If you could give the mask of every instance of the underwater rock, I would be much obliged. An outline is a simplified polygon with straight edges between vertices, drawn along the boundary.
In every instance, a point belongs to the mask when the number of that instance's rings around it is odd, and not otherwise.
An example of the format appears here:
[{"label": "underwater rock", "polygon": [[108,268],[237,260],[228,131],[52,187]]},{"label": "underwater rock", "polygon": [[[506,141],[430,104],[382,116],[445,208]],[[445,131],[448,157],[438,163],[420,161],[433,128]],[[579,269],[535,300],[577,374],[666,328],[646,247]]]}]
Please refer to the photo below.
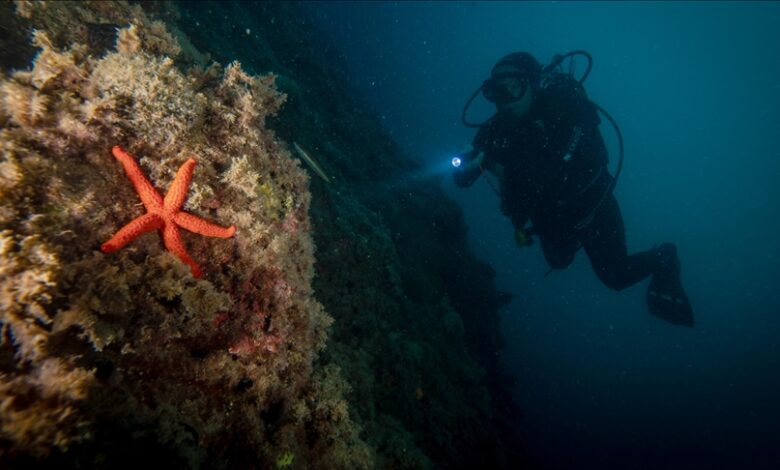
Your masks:
[{"label": "underwater rock", "polygon": [[109,23],[85,23],[86,32],[86,43],[92,55],[98,57],[102,56],[115,47],[117,33],[121,25]]},{"label": "underwater rock", "polygon": [[[120,2],[22,2],[16,10],[36,27],[34,45],[40,50],[31,68],[0,79],[0,438],[0,465],[124,466],[150,463],[198,468],[271,467],[278,462],[326,462],[353,468],[369,468],[373,453],[360,439],[342,397],[347,388],[336,369],[314,373],[313,362],[323,348],[331,318],[312,294],[313,246],[310,233],[308,176],[265,122],[285,101],[275,89],[273,75],[251,76],[237,62],[222,68],[180,70],[172,59],[182,50],[162,22],[150,20],[139,6]],[[184,243],[203,268],[203,279],[194,278],[187,265],[168,253],[157,235],[142,235],[122,250],[106,256],[99,246],[127,221],[142,214],[135,191],[110,152],[118,144],[140,158],[140,165],[156,187],[168,187],[179,165],[194,154],[199,159],[184,209],[205,219],[235,222],[239,235],[214,244],[184,233]],[[116,32],[116,43],[107,48],[109,24],[129,25]]]}]

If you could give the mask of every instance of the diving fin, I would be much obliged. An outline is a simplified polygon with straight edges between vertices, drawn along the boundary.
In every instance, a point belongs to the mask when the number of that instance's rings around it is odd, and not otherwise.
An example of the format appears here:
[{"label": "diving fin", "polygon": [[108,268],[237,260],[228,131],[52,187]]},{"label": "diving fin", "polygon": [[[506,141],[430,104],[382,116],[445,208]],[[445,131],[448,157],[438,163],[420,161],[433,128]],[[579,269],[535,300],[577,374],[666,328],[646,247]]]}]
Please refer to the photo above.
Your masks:
[{"label": "diving fin", "polygon": [[653,275],[647,290],[647,304],[651,314],[673,324],[694,327],[694,319],[691,305],[681,283],[679,262],[674,245],[670,244],[664,244],[658,249],[665,258],[663,268]]}]

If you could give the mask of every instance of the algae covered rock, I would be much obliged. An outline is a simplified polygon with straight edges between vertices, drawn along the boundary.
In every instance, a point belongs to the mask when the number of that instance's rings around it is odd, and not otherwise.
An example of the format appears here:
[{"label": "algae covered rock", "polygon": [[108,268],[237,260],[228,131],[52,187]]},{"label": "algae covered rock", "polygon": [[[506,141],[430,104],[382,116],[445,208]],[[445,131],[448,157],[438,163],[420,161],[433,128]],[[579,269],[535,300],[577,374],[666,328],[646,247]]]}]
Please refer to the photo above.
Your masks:
[{"label": "algae covered rock", "polygon": [[[274,75],[250,76],[237,64],[182,70],[178,43],[161,22],[149,20],[139,7],[120,2],[21,2],[16,11],[35,26],[34,45],[40,50],[29,69],[13,72],[0,81],[0,464],[66,463],[73,467],[147,462],[154,450],[156,462],[195,467],[298,467],[312,461],[356,468],[370,466],[371,452],[360,439],[341,396],[348,388],[334,369],[313,373],[313,362],[324,345],[331,320],[314,298],[311,286],[314,258],[310,234],[308,177],[283,142],[264,126],[266,118],[276,113],[286,98],[274,88]],[[237,234],[226,240],[183,234],[189,254],[203,267],[203,279],[195,279],[186,265],[166,251],[158,234],[145,234],[114,254],[104,255],[98,247],[124,224],[143,213],[137,193],[110,151],[117,144],[139,158],[142,169],[162,194],[183,161],[193,157],[197,164],[184,210],[223,225],[237,225]],[[114,48],[98,51],[88,43],[90,24],[117,24]]]}]

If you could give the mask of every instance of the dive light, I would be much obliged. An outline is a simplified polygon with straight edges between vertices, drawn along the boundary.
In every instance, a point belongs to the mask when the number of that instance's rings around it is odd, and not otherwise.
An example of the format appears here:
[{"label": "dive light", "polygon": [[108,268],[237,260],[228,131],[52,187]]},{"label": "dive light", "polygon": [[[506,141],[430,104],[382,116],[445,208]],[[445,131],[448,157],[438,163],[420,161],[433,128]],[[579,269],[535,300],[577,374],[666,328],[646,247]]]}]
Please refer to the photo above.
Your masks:
[{"label": "dive light", "polygon": [[460,156],[456,156],[452,158],[451,163],[454,168],[458,168],[461,166],[462,162],[462,160]]}]

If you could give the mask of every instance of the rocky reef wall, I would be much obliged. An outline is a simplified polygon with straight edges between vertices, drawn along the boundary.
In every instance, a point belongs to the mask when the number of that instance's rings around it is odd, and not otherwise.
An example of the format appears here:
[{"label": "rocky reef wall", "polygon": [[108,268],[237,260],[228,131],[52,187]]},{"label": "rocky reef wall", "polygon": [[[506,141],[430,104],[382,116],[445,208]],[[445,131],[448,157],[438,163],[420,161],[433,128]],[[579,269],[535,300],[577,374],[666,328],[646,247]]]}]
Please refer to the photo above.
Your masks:
[{"label": "rocky reef wall", "polygon": [[[518,468],[525,463],[515,434],[519,419],[508,393],[511,383],[497,367],[499,310],[507,298],[494,289],[492,269],[469,253],[461,211],[442,193],[437,180],[410,178],[422,169],[397,146],[351,91],[342,61],[295,4],[227,2],[43,2],[13,3],[14,25],[34,33],[35,58],[30,67],[14,72],[24,51],[6,58],[0,93],[0,301],[2,305],[0,355],[0,463],[66,463],[70,466],[107,466],[114,462],[143,462],[152,449],[174,466],[272,468]],[[235,237],[223,239],[184,235],[186,247],[205,272],[200,280],[151,233],[113,254],[100,253],[101,243],[145,210],[110,148],[118,144],[136,156],[155,187],[164,194],[181,164],[191,156],[198,161],[184,210],[219,224],[237,226]],[[329,183],[308,168],[293,142],[318,161]]]},{"label": "rocky reef wall", "polygon": [[[162,22],[150,19],[141,7],[121,2],[16,2],[13,12],[32,33],[37,54],[29,68],[7,73],[0,84],[0,459],[4,467],[42,464],[99,467],[155,462],[198,468],[266,468],[311,462],[322,468],[371,465],[371,451],[359,439],[341,395],[346,385],[336,369],[325,364],[314,373],[312,363],[324,344],[330,319],[312,293],[313,249],[310,230],[308,177],[283,143],[264,123],[286,100],[274,87],[274,75],[249,76],[237,62],[205,68],[176,66],[194,62]],[[237,233],[227,240],[183,234],[186,248],[205,274],[199,279],[152,234],[142,235],[118,252],[106,255],[98,248],[122,226],[145,212],[134,188],[110,150],[118,144],[138,158],[143,171],[162,196],[182,162],[193,157],[197,163],[183,210],[223,225],[236,225]]]}]

